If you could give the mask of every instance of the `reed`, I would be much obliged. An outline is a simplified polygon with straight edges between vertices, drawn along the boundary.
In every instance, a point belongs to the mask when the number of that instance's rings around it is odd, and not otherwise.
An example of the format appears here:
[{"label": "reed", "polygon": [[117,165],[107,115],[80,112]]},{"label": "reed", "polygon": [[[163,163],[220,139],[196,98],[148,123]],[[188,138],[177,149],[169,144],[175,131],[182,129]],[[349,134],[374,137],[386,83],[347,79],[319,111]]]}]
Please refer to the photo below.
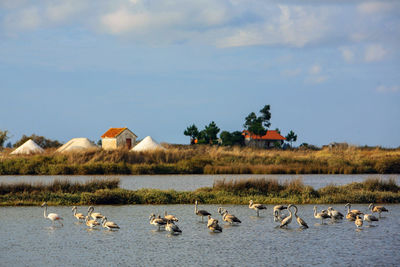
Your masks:
[{"label": "reed", "polygon": [[276,179],[253,179],[255,178],[228,181],[223,179],[215,181],[213,187],[207,187],[192,191],[184,191],[149,189],[129,190],[118,188],[119,181],[115,179],[90,181],[85,183],[57,181],[47,185],[22,183],[12,184],[0,184],[0,206],[15,205],[40,205],[44,200],[53,205],[80,205],[103,204],[193,204],[196,199],[206,204],[248,204],[250,199],[267,204],[289,203],[298,204],[334,204],[351,202],[352,203],[400,203],[400,188],[393,179],[385,180],[373,177],[361,182],[340,186],[332,185],[316,190],[309,186],[304,185],[301,179],[296,179],[279,183]]}]

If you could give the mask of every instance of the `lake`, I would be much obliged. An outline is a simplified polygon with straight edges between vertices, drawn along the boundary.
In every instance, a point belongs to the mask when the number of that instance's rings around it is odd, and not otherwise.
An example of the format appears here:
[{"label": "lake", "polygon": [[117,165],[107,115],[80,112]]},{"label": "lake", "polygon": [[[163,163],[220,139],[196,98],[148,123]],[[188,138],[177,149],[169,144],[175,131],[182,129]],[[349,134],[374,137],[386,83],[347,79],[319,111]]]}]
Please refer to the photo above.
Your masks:
[{"label": "lake", "polygon": [[[226,205],[225,208],[242,220],[241,226],[232,226],[224,224],[217,212],[218,205],[203,205],[200,202],[199,209],[205,209],[212,213],[214,218],[219,219],[224,228],[222,233],[211,233],[194,213],[194,205],[137,205],[115,206],[96,206],[94,210],[100,212],[119,225],[122,229],[113,232],[101,229],[88,230],[84,223],[79,223],[72,215],[71,207],[49,207],[48,211],[57,213],[64,218],[64,227],[51,226],[51,221],[44,219],[42,207],[0,207],[0,266],[87,266],[91,265],[114,266],[149,266],[158,264],[162,266],[190,266],[194,265],[209,266],[286,266],[290,265],[371,266],[398,266],[400,259],[398,251],[400,244],[400,205],[385,205],[389,210],[380,221],[375,223],[376,227],[366,227],[356,229],[354,222],[342,221],[337,223],[327,222],[323,225],[313,217],[313,205],[298,205],[299,215],[308,223],[310,229],[301,230],[294,219],[287,229],[277,228],[277,223],[273,221],[271,204],[266,211],[260,211],[260,217],[256,217],[254,211],[243,205]],[[149,224],[148,218],[150,213],[163,214],[165,210],[179,218],[178,224],[183,231],[182,235],[172,236],[164,231],[156,231],[154,226]],[[351,207],[366,211],[368,206],[363,204]],[[343,205],[331,205],[342,212],[346,212]],[[88,206],[80,206],[77,211],[86,213]],[[328,207],[320,205],[319,210]]]},{"label": "lake", "polygon": [[393,178],[400,185],[400,175],[370,175],[372,174],[364,175],[356,174],[358,175],[124,175],[102,176],[0,176],[0,182],[8,183],[21,182],[38,182],[49,183],[57,179],[62,180],[79,181],[81,182],[90,180],[96,178],[102,179],[112,177],[119,178],[121,182],[120,187],[127,189],[134,190],[142,188],[167,189],[174,189],[178,191],[191,191],[203,187],[212,187],[214,180],[224,179],[229,180],[234,179],[236,180],[250,178],[275,178],[280,181],[293,180],[291,179],[301,178],[305,184],[318,189],[332,183],[338,185],[347,184],[353,182],[361,182],[370,177],[378,177],[384,179]]}]

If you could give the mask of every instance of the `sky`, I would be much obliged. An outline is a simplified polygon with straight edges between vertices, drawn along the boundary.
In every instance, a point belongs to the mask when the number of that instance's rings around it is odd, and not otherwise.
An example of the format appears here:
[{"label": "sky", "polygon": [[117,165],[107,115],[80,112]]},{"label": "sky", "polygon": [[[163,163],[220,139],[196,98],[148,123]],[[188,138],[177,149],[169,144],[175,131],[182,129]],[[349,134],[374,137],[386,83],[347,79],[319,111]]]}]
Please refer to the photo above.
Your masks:
[{"label": "sky", "polygon": [[288,1],[256,0],[112,0],[70,0],[54,1],[0,0],[0,130],[8,130],[13,144],[24,135],[36,134],[64,142],[76,137],[86,137],[96,142],[109,127],[128,127],[141,139],[149,135],[159,142],[183,144],[190,141],[182,132],[193,123],[200,129],[214,120],[221,130],[231,131],[242,130],[245,118],[251,112],[258,112],[266,103],[271,106],[271,129],[279,128],[284,136],[292,129],[298,136],[296,144],[307,143],[319,146],[333,142],[347,142],[354,145],[400,147],[400,1],[296,0]]}]

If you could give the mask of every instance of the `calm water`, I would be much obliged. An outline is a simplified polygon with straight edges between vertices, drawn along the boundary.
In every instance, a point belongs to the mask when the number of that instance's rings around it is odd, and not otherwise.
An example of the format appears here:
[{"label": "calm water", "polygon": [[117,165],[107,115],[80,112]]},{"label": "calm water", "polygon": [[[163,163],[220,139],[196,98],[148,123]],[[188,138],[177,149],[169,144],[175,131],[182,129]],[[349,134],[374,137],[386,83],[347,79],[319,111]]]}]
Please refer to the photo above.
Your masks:
[{"label": "calm water", "polygon": [[339,185],[347,184],[353,182],[360,182],[369,177],[379,177],[383,179],[394,178],[400,185],[400,175],[395,175],[143,175],[133,176],[135,175],[121,176],[117,175],[111,176],[0,176],[0,182],[10,183],[23,181],[26,182],[41,182],[48,183],[57,179],[63,180],[64,179],[74,181],[87,181],[96,178],[116,177],[120,179],[122,188],[129,189],[151,188],[162,189],[174,189],[179,191],[186,190],[194,190],[201,187],[212,187],[214,180],[224,179],[229,180],[233,179],[258,178],[275,178],[281,181],[292,180],[292,179],[301,178],[305,184],[310,185],[317,189],[331,183]]},{"label": "calm water", "polygon": [[[95,211],[100,211],[122,228],[118,231],[112,232],[103,229],[88,230],[85,225],[77,222],[72,216],[71,207],[49,207],[49,212],[55,212],[64,217],[64,227],[52,227],[50,221],[43,218],[43,209],[39,207],[0,207],[0,266],[87,266],[91,265],[114,266],[150,266],[158,263],[164,266],[190,266],[194,265],[209,266],[285,266],[289,265],[372,266],[398,266],[400,261],[398,250],[400,246],[400,205],[384,205],[391,211],[373,227],[365,227],[357,231],[353,222],[328,223],[321,226],[319,221],[312,217],[312,205],[299,205],[299,215],[308,222],[310,229],[300,230],[294,220],[288,229],[279,229],[272,218],[272,206],[268,206],[268,210],[261,213],[262,217],[257,218],[254,211],[245,206],[224,206],[242,220],[242,225],[236,226],[224,225],[223,232],[219,234],[211,233],[193,212],[193,205],[171,205],[165,206],[131,205],[129,206],[97,206]],[[164,231],[154,231],[155,227],[149,224],[148,219],[150,212],[163,213],[164,209],[180,218],[179,225],[183,231],[183,235],[173,236]],[[200,205],[199,209],[205,209],[212,213],[214,218],[220,218],[216,213],[217,205]],[[366,205],[354,205],[353,207],[366,211]],[[333,205],[339,210],[344,212],[344,205]],[[79,212],[87,211],[86,207],[78,207]],[[318,210],[328,207],[322,205]]]}]

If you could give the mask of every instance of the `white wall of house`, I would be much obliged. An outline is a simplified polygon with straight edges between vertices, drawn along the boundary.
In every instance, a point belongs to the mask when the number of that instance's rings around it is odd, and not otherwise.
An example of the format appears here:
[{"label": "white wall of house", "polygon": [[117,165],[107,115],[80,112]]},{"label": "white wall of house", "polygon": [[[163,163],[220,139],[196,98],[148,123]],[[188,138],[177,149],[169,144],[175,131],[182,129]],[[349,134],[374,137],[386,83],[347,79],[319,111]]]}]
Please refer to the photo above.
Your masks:
[{"label": "white wall of house", "polygon": [[127,143],[127,139],[131,139],[131,149],[136,143],[136,138],[137,138],[132,132],[127,129],[126,129],[115,138],[102,138],[102,148],[106,150],[111,150],[116,149],[125,148]]}]

